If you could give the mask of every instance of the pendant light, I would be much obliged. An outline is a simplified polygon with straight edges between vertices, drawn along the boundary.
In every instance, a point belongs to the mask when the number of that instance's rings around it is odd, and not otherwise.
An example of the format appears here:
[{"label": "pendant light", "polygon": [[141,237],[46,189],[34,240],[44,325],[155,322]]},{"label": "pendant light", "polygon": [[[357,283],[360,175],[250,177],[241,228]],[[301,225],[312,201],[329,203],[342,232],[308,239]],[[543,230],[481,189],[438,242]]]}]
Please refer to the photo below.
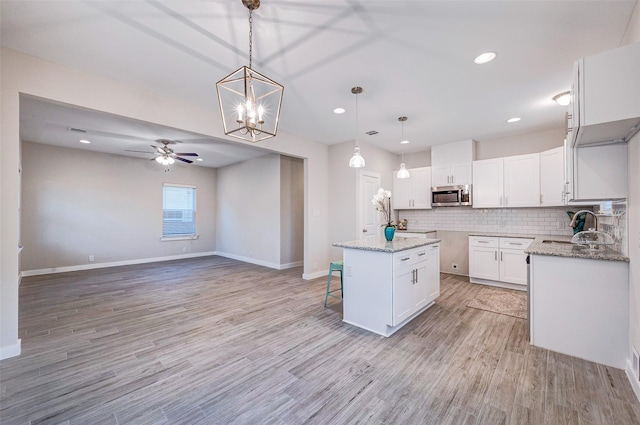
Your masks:
[{"label": "pendant light", "polygon": [[[409,178],[410,174],[406,167],[404,160],[404,147],[402,147],[402,161],[400,166],[400,170],[397,173],[397,178],[402,179]],[[402,116],[397,119],[401,122],[402,129],[401,132],[401,145],[408,143],[404,139],[404,122],[408,119],[406,116]]]},{"label": "pendant light", "polygon": [[356,95],[356,130],[355,143],[354,154],[351,158],[349,162],[349,167],[354,168],[361,168],[365,166],[365,162],[364,158],[360,155],[360,149],[358,145],[358,94],[363,92],[363,88],[355,86],[351,90],[351,92]]},{"label": "pendant light", "polygon": [[249,66],[243,66],[218,82],[216,85],[225,135],[234,137],[251,142],[257,142],[275,136],[277,132],[283,93],[283,86],[252,69],[252,45],[253,25],[252,12],[260,7],[260,0],[242,0],[243,5],[249,10]]}]

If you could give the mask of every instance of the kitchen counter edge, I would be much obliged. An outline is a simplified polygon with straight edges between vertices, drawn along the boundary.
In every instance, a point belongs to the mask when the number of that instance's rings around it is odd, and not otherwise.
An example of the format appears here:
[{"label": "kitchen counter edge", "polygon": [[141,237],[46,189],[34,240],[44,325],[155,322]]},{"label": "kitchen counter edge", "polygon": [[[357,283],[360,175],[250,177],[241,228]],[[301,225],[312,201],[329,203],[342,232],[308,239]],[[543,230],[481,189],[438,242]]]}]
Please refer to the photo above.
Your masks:
[{"label": "kitchen counter edge", "polygon": [[333,243],[332,246],[348,249],[356,249],[370,251],[393,253],[402,251],[423,246],[435,244],[442,241],[439,239],[431,239],[415,237],[416,238],[402,238],[389,242],[385,240],[361,240],[342,242]]},{"label": "kitchen counter edge", "polygon": [[618,252],[610,248],[606,247],[597,251],[592,252],[582,247],[570,244],[563,244],[543,243],[542,240],[565,240],[568,238],[550,236],[536,237],[525,251],[526,254],[535,255],[555,256],[571,258],[577,258],[612,261],[629,262],[629,258]]}]

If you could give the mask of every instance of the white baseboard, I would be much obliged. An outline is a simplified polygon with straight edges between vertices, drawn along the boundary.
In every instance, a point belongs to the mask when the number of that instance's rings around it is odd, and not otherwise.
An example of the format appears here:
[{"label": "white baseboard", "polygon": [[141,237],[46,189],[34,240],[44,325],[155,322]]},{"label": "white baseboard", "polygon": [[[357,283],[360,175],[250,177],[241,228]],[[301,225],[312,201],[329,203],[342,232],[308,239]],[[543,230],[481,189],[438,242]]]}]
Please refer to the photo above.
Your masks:
[{"label": "white baseboard", "polygon": [[311,273],[303,273],[302,279],[306,280],[310,280],[315,279],[321,277],[325,277],[328,275],[329,271],[327,268],[326,270],[316,271],[315,271]]},{"label": "white baseboard", "polygon": [[281,264],[265,261],[257,259],[219,251],[215,251],[215,255],[216,255],[249,263],[259,265],[278,270],[282,270],[295,267],[302,266],[304,262],[296,262]]},{"label": "white baseboard", "polygon": [[634,376],[634,373],[630,358],[629,360],[628,358],[626,365],[626,367],[625,371],[632,388],[635,394],[639,401],[640,401],[640,381],[639,381],[637,376]]},{"label": "white baseboard", "polygon": [[170,256],[138,259],[110,262],[86,264],[80,265],[59,267],[21,271],[21,277],[58,273],[104,268],[120,266],[140,264],[174,260],[216,255],[216,252],[204,252],[200,253],[189,253]]},{"label": "white baseboard", "polygon": [[18,339],[16,344],[10,345],[11,346],[0,347],[0,360],[1,360],[12,357],[19,356],[21,353],[21,341],[22,340]]}]

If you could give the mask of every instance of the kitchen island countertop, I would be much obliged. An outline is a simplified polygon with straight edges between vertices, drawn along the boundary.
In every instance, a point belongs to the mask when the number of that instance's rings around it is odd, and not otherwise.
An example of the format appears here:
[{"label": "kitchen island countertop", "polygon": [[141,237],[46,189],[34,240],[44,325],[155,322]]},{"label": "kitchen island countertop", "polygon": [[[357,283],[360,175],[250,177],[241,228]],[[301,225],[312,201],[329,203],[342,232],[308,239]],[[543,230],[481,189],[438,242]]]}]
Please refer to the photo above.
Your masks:
[{"label": "kitchen island countertop", "polygon": [[351,249],[393,253],[427,245],[435,244],[440,242],[440,239],[431,239],[414,237],[416,238],[399,238],[389,242],[385,240],[371,239],[359,240],[333,243],[332,246],[337,247]]}]

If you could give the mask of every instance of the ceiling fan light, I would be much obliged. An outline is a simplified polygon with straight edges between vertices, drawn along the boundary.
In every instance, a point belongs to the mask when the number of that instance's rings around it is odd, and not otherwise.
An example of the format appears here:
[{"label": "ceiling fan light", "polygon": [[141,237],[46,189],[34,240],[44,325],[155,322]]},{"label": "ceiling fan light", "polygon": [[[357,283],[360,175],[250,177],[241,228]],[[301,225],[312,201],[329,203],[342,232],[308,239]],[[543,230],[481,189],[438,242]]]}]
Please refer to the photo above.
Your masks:
[{"label": "ceiling fan light", "polygon": [[402,179],[408,178],[410,177],[410,173],[406,168],[406,166],[404,162],[400,164],[400,169],[397,174],[397,178]]}]

